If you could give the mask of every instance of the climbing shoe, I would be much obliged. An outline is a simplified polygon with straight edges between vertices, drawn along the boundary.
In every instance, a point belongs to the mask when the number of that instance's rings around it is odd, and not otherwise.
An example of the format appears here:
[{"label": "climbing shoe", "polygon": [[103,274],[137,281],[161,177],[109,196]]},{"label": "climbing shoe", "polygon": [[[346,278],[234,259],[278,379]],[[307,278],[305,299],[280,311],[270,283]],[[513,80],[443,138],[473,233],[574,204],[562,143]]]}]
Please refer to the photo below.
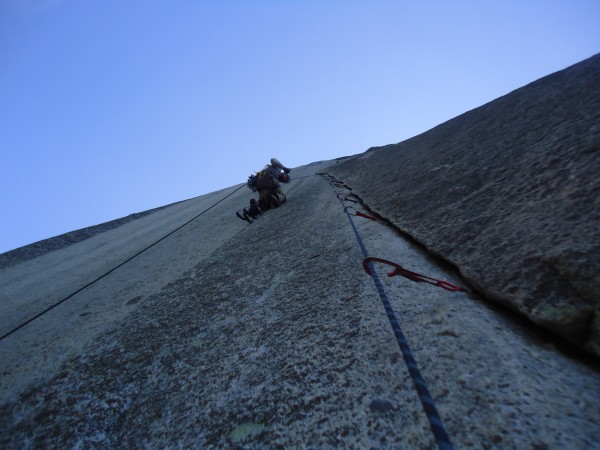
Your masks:
[{"label": "climbing shoe", "polygon": [[248,211],[248,215],[254,219],[260,215],[261,213],[260,209],[256,200],[251,198],[250,202],[250,206]]},{"label": "climbing shoe", "polygon": [[278,194],[274,192],[269,195],[269,199],[270,203],[273,208],[278,208],[280,205],[280,199]]},{"label": "climbing shoe", "polygon": [[252,222],[252,220],[248,214],[248,212],[245,208],[242,210],[240,210],[236,212],[237,217],[241,219],[250,223]]}]

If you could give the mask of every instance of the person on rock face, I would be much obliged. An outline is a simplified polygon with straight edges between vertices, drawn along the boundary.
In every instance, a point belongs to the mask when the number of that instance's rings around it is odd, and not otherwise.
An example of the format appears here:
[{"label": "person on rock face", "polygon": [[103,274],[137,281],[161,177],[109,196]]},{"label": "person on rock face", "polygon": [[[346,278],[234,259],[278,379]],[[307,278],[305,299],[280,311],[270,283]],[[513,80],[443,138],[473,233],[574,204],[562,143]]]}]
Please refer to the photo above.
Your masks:
[{"label": "person on rock face", "polygon": [[259,205],[263,210],[278,206],[286,199],[280,187],[280,182],[285,183],[289,182],[289,177],[288,173],[292,170],[283,165],[280,161],[275,158],[271,158],[271,163],[264,167],[263,170],[257,173],[255,188],[259,195]]}]

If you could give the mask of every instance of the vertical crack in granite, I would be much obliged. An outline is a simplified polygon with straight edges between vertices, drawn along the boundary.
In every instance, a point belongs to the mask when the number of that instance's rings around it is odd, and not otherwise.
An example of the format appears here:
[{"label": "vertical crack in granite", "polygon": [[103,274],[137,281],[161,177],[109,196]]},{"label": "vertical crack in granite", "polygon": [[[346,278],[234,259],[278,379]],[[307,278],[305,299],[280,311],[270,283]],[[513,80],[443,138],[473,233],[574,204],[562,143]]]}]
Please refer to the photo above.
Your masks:
[{"label": "vertical crack in granite", "polygon": [[430,250],[457,266],[473,285],[490,297],[503,303],[595,355],[600,355],[598,320],[600,309],[600,235],[598,228],[600,217],[600,54],[562,71],[550,75],[399,144],[371,149],[365,153],[339,162],[330,168],[331,173],[356,188],[369,205]]},{"label": "vertical crack in granite", "polygon": [[[0,343],[3,364],[0,380],[0,448],[54,447],[381,448],[434,448],[435,442],[377,293],[361,266],[362,257],[344,212],[323,179],[303,177],[311,170],[331,172],[358,191],[366,204],[435,253],[455,265],[478,289],[600,355],[600,319],[597,312],[598,280],[598,138],[599,56],[541,80],[401,144],[371,150],[362,155],[293,169],[298,178],[285,188],[289,202],[249,225],[235,219],[234,210],[248,199],[240,193],[142,255]],[[554,342],[486,307],[476,298],[394,278],[380,277],[453,443],[459,448],[591,448],[600,441],[600,379],[594,362],[556,351]],[[215,193],[164,210],[38,258],[2,270],[3,279],[13,284],[2,311],[8,323],[64,290],[68,290],[179,225],[222,197]],[[424,256],[389,227],[367,220],[356,223],[369,251],[405,263],[409,269],[452,281],[453,275]]]}]

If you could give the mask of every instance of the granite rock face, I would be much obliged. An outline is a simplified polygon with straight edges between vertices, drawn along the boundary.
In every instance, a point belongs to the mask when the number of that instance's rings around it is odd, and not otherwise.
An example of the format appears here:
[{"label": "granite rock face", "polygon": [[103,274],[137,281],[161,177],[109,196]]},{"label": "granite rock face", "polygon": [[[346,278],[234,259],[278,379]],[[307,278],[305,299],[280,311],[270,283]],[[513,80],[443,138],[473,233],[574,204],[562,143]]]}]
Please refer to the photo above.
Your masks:
[{"label": "granite rock face", "polygon": [[[252,195],[243,185],[208,194],[155,211],[85,239],[0,270],[0,350],[0,449],[93,448],[349,448],[434,449],[437,445],[426,415],[434,401],[452,444],[458,449],[596,449],[600,440],[600,367],[558,351],[553,343],[490,307],[479,297],[384,275],[390,269],[379,267],[381,291],[363,269],[363,251],[399,262],[414,271],[456,284],[464,283],[455,272],[439,265],[386,224],[357,217],[350,221],[330,184],[314,173],[328,172],[333,163],[323,162],[293,169],[294,180],[284,188],[288,201],[276,210],[268,211],[251,224],[238,220],[233,213]],[[380,295],[383,289],[406,338],[402,352]],[[415,387],[414,373],[417,365],[432,399],[425,408]],[[410,366],[404,362],[408,346],[414,359]]]},{"label": "granite rock face", "polygon": [[10,267],[25,261],[33,259],[50,252],[58,250],[88,239],[96,235],[116,228],[166,207],[166,206],[131,214],[125,217],[89,227],[65,233],[61,235],[41,240],[37,242],[0,254],[0,270]]},{"label": "granite rock face", "polygon": [[[581,354],[491,304],[476,293],[453,292],[400,277],[385,277],[390,268],[377,264],[380,286],[362,270],[365,254],[400,262],[407,269],[461,286],[466,279],[384,223],[346,214],[336,185],[346,186],[379,212],[453,263],[487,296],[498,299],[592,351],[598,347],[592,322],[597,306],[597,197],[597,98],[599,60],[595,58],[509,95],[409,141],[338,161],[322,161],[294,168],[285,204],[249,224],[234,217],[252,195],[242,184],[123,219],[43,241],[0,257],[0,448],[436,448],[428,416],[434,402],[452,444],[459,449],[591,449],[600,443],[600,360]],[[414,375],[417,365],[431,398],[424,401]]]},{"label": "granite rock face", "polygon": [[348,182],[368,205],[432,251],[455,265],[475,288],[487,296],[525,315],[534,322],[592,353],[600,356],[600,54],[562,71],[552,74],[399,144],[373,148],[362,154],[338,162],[329,172]]}]

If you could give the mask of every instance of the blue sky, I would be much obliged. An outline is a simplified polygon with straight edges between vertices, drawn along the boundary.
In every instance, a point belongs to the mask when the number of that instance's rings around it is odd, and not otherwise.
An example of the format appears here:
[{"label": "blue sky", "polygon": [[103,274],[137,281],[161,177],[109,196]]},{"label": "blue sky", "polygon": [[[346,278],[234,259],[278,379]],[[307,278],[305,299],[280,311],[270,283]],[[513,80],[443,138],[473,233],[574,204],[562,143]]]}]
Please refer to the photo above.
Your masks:
[{"label": "blue sky", "polygon": [[364,152],[368,147],[400,142],[548,74],[567,67],[600,51],[600,0],[474,1],[232,0],[0,0],[0,143],[2,175],[0,179],[0,252],[67,232],[241,183],[274,156],[290,167]]}]

